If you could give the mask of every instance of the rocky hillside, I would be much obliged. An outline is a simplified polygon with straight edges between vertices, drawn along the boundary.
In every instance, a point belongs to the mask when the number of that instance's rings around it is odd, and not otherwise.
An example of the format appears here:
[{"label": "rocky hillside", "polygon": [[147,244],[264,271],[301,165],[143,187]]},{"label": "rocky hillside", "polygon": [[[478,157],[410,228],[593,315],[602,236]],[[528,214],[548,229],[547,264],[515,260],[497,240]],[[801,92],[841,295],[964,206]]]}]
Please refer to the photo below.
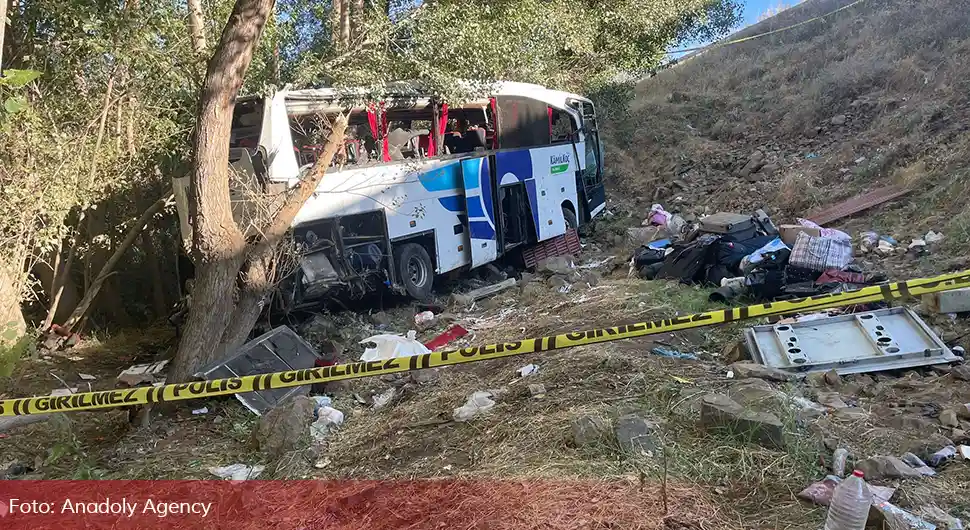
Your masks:
[{"label": "rocky hillside", "polygon": [[[614,197],[637,197],[634,209],[647,209],[652,201],[694,213],[761,208],[784,220],[889,183],[902,183],[914,189],[909,196],[838,224],[854,232],[868,228],[900,238],[917,237],[932,228],[947,233],[946,253],[957,257],[970,241],[970,211],[964,207],[970,184],[970,63],[970,11],[962,0],[866,0],[855,5],[849,0],[810,0],[725,40],[730,40],[784,28],[851,5],[838,13],[761,38],[706,50],[639,84],[630,107],[610,122],[608,145]],[[920,265],[932,269],[942,261]]]}]

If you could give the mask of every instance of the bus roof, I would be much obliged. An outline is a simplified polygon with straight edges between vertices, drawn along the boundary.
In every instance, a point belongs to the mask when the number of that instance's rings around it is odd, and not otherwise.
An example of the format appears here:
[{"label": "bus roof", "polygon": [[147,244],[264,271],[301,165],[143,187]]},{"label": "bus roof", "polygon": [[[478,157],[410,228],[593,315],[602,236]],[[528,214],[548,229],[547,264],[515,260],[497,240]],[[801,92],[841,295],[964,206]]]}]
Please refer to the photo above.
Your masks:
[{"label": "bus roof", "polygon": [[[280,91],[286,95],[288,112],[299,114],[314,112],[338,112],[347,110],[347,103],[356,99],[361,102],[352,106],[363,108],[366,99],[374,99],[373,90],[361,87],[353,88],[318,88]],[[565,108],[567,100],[577,100],[591,103],[589,99],[575,94],[546,88],[537,84],[503,81],[494,82],[488,93],[492,96],[521,96],[544,102],[554,107]],[[432,98],[430,93],[422,91],[418,82],[408,81],[399,81],[386,84],[382,92],[382,99],[388,102],[391,108],[423,108],[431,104]],[[467,101],[465,105],[487,104],[488,99]]]}]

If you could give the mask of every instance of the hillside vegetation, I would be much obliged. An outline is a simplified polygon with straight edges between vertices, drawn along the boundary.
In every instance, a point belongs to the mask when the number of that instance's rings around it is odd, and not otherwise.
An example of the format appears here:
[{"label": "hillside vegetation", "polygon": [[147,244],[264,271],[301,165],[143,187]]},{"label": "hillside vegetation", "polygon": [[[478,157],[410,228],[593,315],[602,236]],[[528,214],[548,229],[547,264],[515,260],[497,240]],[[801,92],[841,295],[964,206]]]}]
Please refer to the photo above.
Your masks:
[{"label": "hillside vegetation", "polygon": [[[851,229],[872,229],[902,238],[918,237],[929,229],[943,230],[947,236],[946,254],[958,255],[970,240],[970,213],[964,205],[970,189],[970,103],[970,12],[965,1],[953,0],[809,0],[722,41],[728,41],[791,26],[850,5],[838,13],[775,34],[698,53],[675,66],[639,83],[627,111],[612,117],[609,146],[615,196],[639,197],[640,207],[654,201],[695,213],[763,207],[782,221],[889,183],[906,184],[914,190],[909,196],[838,224]],[[742,170],[757,150],[763,152],[765,165],[760,171],[747,177]],[[920,264],[933,269],[941,262]]]}]

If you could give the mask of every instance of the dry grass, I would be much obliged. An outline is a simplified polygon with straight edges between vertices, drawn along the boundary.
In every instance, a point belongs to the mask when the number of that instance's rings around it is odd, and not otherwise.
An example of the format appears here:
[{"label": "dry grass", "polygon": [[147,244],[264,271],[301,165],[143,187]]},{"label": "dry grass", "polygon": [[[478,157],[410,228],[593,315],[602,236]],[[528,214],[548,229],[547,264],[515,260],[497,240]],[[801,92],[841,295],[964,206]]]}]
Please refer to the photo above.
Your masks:
[{"label": "dry grass", "polygon": [[[696,491],[714,493],[724,521],[721,527],[810,528],[818,523],[821,511],[799,505],[792,494],[818,473],[818,442],[790,417],[785,418],[790,442],[786,451],[769,450],[743,440],[711,435],[698,427],[696,412],[688,408],[704,392],[724,390],[729,384],[722,371],[713,364],[666,359],[648,353],[659,342],[684,351],[702,352],[710,345],[719,350],[725,339],[738,337],[739,326],[688,333],[642,338],[445,369],[435,385],[408,386],[397,403],[381,410],[354,408],[346,426],[333,438],[321,478],[425,477],[470,479],[501,478],[546,480],[642,477],[650,484],[662,483],[665,477],[676,484],[693,484]],[[475,344],[507,339],[511,323],[522,323],[527,336],[658,317],[707,309],[706,292],[675,284],[618,279],[609,281],[601,288],[562,295],[549,290],[547,297],[527,308],[515,305],[511,296],[480,316]],[[634,412],[656,423],[662,454],[624,454],[613,438],[591,446],[575,447],[571,432],[572,420],[590,414],[612,420]],[[451,413],[472,391],[502,388],[492,411],[467,423],[451,422]],[[542,366],[539,375],[520,380],[514,370],[530,362]],[[543,399],[532,398],[526,386],[531,383],[543,383],[547,392]],[[384,388],[386,383],[369,380],[366,385]],[[687,384],[677,381],[673,376],[691,381]],[[496,320],[506,324],[489,327]]]}]

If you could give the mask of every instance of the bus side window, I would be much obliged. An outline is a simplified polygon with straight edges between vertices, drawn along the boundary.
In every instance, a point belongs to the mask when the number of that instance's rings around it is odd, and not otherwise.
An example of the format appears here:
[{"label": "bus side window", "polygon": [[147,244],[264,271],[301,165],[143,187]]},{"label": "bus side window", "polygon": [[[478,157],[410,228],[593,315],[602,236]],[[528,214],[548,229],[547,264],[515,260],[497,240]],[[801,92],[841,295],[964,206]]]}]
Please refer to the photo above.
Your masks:
[{"label": "bus side window", "polygon": [[577,129],[574,121],[571,115],[563,110],[551,107],[548,107],[550,138],[550,144],[565,143],[573,141]]},{"label": "bus side window", "polygon": [[518,96],[497,96],[499,140],[498,144],[501,149],[537,147],[550,144],[549,112],[547,104],[534,99]]}]

